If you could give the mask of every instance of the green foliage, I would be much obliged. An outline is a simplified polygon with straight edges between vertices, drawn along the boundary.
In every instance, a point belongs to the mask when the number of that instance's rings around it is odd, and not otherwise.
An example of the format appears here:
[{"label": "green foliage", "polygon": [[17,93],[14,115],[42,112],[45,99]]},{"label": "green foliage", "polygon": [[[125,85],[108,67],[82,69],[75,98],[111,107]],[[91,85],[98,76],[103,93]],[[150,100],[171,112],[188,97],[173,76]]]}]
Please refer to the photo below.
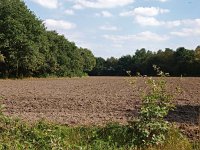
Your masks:
[{"label": "green foliage", "polygon": [[104,74],[105,72],[105,68],[106,70],[105,63],[106,61],[102,58],[101,57],[97,57],[96,60],[96,64],[92,71],[90,72],[89,73],[89,74],[94,75],[100,76],[101,75],[106,75]]},{"label": "green foliage", "polygon": [[175,51],[171,49],[167,48],[164,50],[160,50],[156,52],[152,52],[147,50],[143,48],[139,50],[136,50],[135,54],[131,56],[129,55],[120,57],[119,59],[111,57],[111,58],[105,60],[102,58],[97,58],[96,60],[97,62],[97,66],[88,74],[93,75],[103,75],[107,76],[111,75],[122,76],[128,75],[126,73],[127,69],[131,71],[131,75],[137,75],[137,72],[140,72],[142,76],[143,75],[156,76],[156,75],[152,67],[154,64],[158,66],[165,72],[171,73],[169,74],[173,76],[178,76],[182,75],[187,76],[200,76],[200,47],[198,46],[195,51],[193,50],[186,49],[183,47],[179,48]]},{"label": "green foliage", "polygon": [[135,135],[136,139],[134,141],[136,145],[147,147],[145,146],[157,145],[161,144],[165,141],[167,133],[169,130],[170,126],[168,122],[164,120],[170,110],[172,110],[174,106],[172,104],[172,96],[166,92],[166,82],[164,78],[169,74],[167,74],[163,73],[158,67],[154,66],[154,68],[161,77],[158,79],[149,78],[147,82],[147,85],[149,85],[148,93],[143,97],[141,107],[139,114],[138,120],[133,122],[133,127],[135,130]]},{"label": "green foliage", "polygon": [[[0,114],[0,149],[15,149],[22,150],[27,149],[34,150],[43,149],[48,150],[55,149],[78,150],[100,150],[104,149],[109,150],[139,150],[136,145],[132,142],[134,139],[133,132],[133,128],[129,126],[124,126],[117,124],[111,124],[104,127],[90,126],[92,127],[70,127],[63,125],[58,125],[50,123],[44,121],[40,121],[33,125],[29,125],[25,123],[18,120],[11,119]],[[176,150],[176,148],[181,148],[181,150],[190,150],[192,146],[187,139],[182,136],[178,131],[171,129],[164,144],[162,145],[151,147],[146,148],[146,150],[170,150]]]},{"label": "green foliage", "polygon": [[195,48],[195,58],[198,62],[200,59],[200,46],[197,46],[196,50]]},{"label": "green foliage", "polygon": [[94,56],[90,50],[81,48],[80,49],[81,56],[83,60],[83,65],[84,63],[83,68],[83,70],[87,72],[92,70],[95,66],[96,64],[96,60]]},{"label": "green foliage", "polygon": [[4,62],[4,57],[1,53],[0,51],[0,63],[3,62]]},{"label": "green foliage", "polygon": [[2,71],[5,74],[13,74],[18,77],[22,74],[24,74],[28,76],[31,75],[31,72],[36,71],[44,62],[44,57],[40,50],[41,49],[45,49],[41,43],[44,41],[43,36],[45,29],[41,21],[37,19],[33,13],[29,10],[28,10],[23,1],[17,0],[12,0],[4,1],[6,0],[1,0],[0,11],[0,34],[1,32],[0,39],[0,50],[5,57],[5,65]]},{"label": "green foliage", "polygon": [[0,66],[0,77],[11,77],[48,76],[54,75],[61,76],[80,76],[84,75],[84,72],[92,70],[95,65],[95,58],[90,50],[77,47],[73,42],[69,42],[64,36],[58,34],[54,31],[47,31],[41,20],[37,18],[33,12],[28,9],[23,1],[19,0],[0,0],[0,59],[4,58],[4,62]]}]

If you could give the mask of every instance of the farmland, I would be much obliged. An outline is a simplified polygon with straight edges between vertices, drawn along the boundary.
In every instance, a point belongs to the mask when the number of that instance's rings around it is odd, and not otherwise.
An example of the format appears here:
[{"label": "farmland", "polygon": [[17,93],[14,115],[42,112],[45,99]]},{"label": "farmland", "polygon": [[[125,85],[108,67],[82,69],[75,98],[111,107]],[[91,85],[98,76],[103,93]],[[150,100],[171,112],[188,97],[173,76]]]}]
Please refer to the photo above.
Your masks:
[{"label": "farmland", "polygon": [[[49,121],[63,124],[67,124],[71,126],[86,125],[102,125],[111,122],[118,122],[125,125],[132,117],[136,117],[140,104],[140,99],[143,92],[146,88],[145,82],[145,78],[106,77],[85,77],[83,78],[62,78],[34,79],[12,80],[0,80],[0,93],[3,98],[2,103],[5,105],[4,114],[14,117],[18,117],[28,122],[32,123],[38,120],[44,119]],[[175,96],[174,103],[177,107],[175,111],[169,113],[167,119],[172,122],[176,122],[176,123],[183,133],[187,135],[191,139],[199,139],[199,123],[200,117],[199,113],[200,107],[200,78],[175,78],[171,77],[167,78],[168,90]],[[179,92],[176,91],[176,87],[180,88]],[[130,84],[130,80],[134,82],[134,84]]]}]

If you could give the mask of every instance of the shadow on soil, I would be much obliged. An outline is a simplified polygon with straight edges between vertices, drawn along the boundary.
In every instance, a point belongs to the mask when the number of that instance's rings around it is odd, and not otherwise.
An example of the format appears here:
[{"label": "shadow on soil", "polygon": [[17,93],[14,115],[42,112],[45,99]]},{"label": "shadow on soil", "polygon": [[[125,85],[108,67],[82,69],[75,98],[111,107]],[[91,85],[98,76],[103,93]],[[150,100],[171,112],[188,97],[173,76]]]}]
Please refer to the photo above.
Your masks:
[{"label": "shadow on soil", "polygon": [[200,105],[194,105],[196,106],[188,105],[177,105],[175,110],[169,112],[169,113],[166,119],[171,122],[184,123],[190,124],[197,125],[200,123]]},{"label": "shadow on soil", "polygon": [[[166,116],[166,120],[170,122],[183,123],[195,125],[199,125],[200,123],[200,105],[194,105],[196,106],[190,105],[176,105],[176,106],[175,110],[169,112],[167,118]],[[138,111],[140,111],[136,109],[132,110],[128,109],[128,111],[127,109],[125,113],[127,118],[128,119],[129,119],[134,116],[135,118],[138,114]]]}]

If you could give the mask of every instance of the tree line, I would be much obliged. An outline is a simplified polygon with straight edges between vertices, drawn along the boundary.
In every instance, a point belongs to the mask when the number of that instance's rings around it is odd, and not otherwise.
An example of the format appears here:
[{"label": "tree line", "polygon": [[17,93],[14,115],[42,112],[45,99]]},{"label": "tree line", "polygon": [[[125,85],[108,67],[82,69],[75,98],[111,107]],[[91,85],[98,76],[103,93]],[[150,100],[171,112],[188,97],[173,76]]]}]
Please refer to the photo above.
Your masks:
[{"label": "tree line", "polygon": [[195,50],[191,50],[181,47],[174,51],[174,50],[167,48],[163,51],[161,50],[154,52],[144,49],[137,50],[134,55],[126,55],[118,59],[113,57],[106,59],[99,57],[95,58],[93,54],[89,49],[77,47],[75,43],[71,42],[62,35],[60,35],[55,31],[48,31],[42,21],[32,11],[28,9],[24,2],[20,0],[0,0],[0,77],[32,77],[62,76],[84,76],[86,73],[92,76],[123,76],[127,75],[127,71],[130,71],[133,76],[139,73],[143,75],[155,75],[152,66],[155,65],[159,66],[164,72],[168,72],[173,76],[178,76],[182,75],[187,76],[200,76],[200,45]]},{"label": "tree line", "polygon": [[29,10],[23,1],[19,0],[0,0],[0,66],[0,77],[27,77],[34,76],[38,77],[55,75],[56,76],[82,76],[87,72],[92,70],[96,63],[96,59],[90,50],[85,48],[80,48],[75,45],[75,43],[68,41],[63,35],[59,35],[56,31],[47,31],[47,30],[43,23],[33,12]]},{"label": "tree line", "polygon": [[128,75],[127,72],[128,71],[133,75],[141,74],[142,75],[156,75],[156,74],[152,66],[156,65],[160,67],[162,71],[169,73],[172,76],[200,76],[200,46],[196,46],[198,47],[194,50],[190,50],[183,47],[177,48],[175,51],[171,49],[167,48],[164,51],[162,50],[155,52],[150,51],[143,48],[139,50],[136,51],[134,55],[130,55],[122,56],[122,57],[118,59],[113,57],[106,59],[99,57],[96,58],[96,65],[94,69],[90,72],[89,71],[89,75],[96,76],[124,76]]}]

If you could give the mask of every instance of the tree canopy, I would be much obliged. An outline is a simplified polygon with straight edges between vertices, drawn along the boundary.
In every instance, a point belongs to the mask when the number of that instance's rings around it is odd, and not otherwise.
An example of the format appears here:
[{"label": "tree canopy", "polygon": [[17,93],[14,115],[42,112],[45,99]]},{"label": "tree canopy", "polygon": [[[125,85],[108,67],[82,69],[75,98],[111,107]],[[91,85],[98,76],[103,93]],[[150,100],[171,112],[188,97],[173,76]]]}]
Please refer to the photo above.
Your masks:
[{"label": "tree canopy", "polygon": [[93,70],[88,74],[91,75],[96,75],[107,76],[112,75],[121,76],[128,75],[126,71],[131,71],[132,76],[133,75],[137,75],[139,73],[143,75],[156,75],[156,74],[152,66],[155,65],[159,66],[163,71],[168,73],[173,76],[200,76],[200,46],[199,46],[194,50],[190,50],[183,47],[181,47],[175,50],[175,51],[171,49],[167,48],[163,51],[164,50],[160,50],[156,52],[152,52],[147,50],[143,48],[139,50],[136,50],[135,54],[131,56],[132,55],[129,55],[123,56],[118,59],[113,57],[106,59],[106,60],[100,57],[96,58],[96,64],[97,64]]},{"label": "tree canopy", "polygon": [[50,75],[65,76],[79,76],[83,75],[85,71],[89,71],[92,70],[96,63],[96,59],[90,50],[82,48],[78,48],[74,43],[67,40],[64,36],[60,35],[54,31],[47,31],[42,21],[36,17],[34,13],[28,9],[24,2],[20,0],[0,0],[0,59],[1,57],[0,76],[3,77],[12,77],[35,76],[46,76]]}]

